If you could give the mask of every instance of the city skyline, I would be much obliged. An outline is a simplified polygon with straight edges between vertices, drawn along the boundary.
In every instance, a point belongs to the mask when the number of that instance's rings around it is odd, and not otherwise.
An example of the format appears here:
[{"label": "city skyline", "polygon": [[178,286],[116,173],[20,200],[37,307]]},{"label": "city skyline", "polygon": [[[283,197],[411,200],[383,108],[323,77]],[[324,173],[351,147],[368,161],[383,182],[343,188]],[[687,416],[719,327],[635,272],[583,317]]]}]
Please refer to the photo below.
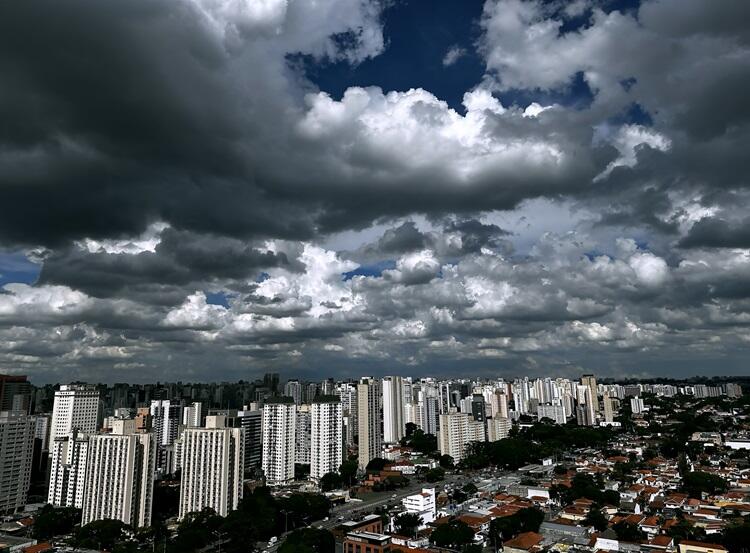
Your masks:
[{"label": "city skyline", "polygon": [[748,2],[689,0],[470,0],[427,4],[413,0],[232,1],[228,0],[131,0],[124,4],[79,0],[61,3],[32,0],[0,4],[0,106],[4,127],[0,140],[0,372],[30,375],[34,382],[178,380],[239,380],[278,370],[307,380],[316,374],[544,375],[659,376],[747,374],[750,256],[748,140]]}]

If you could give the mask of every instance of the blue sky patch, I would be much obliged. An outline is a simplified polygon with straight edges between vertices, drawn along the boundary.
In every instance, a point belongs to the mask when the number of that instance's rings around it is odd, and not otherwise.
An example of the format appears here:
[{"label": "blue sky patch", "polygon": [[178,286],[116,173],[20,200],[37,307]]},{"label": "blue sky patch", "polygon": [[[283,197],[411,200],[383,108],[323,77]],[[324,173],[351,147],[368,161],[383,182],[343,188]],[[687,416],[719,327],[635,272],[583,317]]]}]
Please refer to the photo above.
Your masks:
[{"label": "blue sky patch", "polygon": [[29,261],[24,254],[20,252],[6,253],[0,252],[0,286],[10,283],[19,283],[32,284],[36,282],[39,276],[41,269],[41,265]]},{"label": "blue sky patch", "polygon": [[396,268],[396,264],[395,260],[384,260],[374,264],[358,266],[358,268],[348,272],[342,273],[343,280],[349,280],[355,276],[378,277],[382,276],[383,271]]}]

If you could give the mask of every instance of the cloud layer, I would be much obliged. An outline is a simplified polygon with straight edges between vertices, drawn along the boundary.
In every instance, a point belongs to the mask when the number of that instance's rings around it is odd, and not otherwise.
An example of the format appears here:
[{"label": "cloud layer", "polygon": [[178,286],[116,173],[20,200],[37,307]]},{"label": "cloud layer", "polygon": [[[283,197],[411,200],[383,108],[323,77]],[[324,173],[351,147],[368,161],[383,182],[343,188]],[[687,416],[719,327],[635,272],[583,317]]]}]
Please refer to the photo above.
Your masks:
[{"label": "cloud layer", "polygon": [[[750,113],[744,94],[750,84],[750,6],[739,0],[718,7],[702,0],[646,0],[629,11],[611,10],[606,2],[557,3],[534,0],[486,0],[476,52],[485,62],[485,73],[455,110],[429,90],[350,86],[340,98],[318,88],[298,62],[364,64],[389,48],[380,1],[326,0],[314,3],[280,0],[135,0],[122,4],[35,0],[0,9],[0,119],[0,244],[8,253],[20,250],[41,269],[34,285],[7,277],[0,291],[0,370],[36,374],[41,379],[144,380],[158,374],[188,378],[235,377],[274,368],[295,372],[505,372],[598,370],[607,373],[741,372],[750,321],[747,145]],[[434,55],[438,67],[459,65],[468,52],[458,45]]]}]

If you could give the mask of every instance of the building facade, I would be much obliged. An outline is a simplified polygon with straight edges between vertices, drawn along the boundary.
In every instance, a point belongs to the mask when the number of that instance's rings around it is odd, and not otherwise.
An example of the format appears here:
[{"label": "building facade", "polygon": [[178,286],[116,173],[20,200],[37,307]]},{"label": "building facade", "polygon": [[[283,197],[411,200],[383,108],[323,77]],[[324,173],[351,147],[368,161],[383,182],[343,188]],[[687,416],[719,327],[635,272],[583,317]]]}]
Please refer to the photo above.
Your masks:
[{"label": "building facade", "polygon": [[311,449],[310,478],[318,482],[326,473],[336,472],[344,459],[343,411],[343,407],[337,396],[321,396],[311,405]]},{"label": "building facade", "polygon": [[280,399],[272,400],[263,407],[263,422],[262,426],[263,438],[263,450],[262,469],[268,485],[282,485],[293,481],[294,477],[295,450],[296,446],[296,406],[292,399]]},{"label": "building facade", "polygon": [[244,451],[243,428],[226,428],[224,416],[208,416],[206,420],[206,428],[185,428],[180,440],[182,472],[180,488],[179,519],[184,518],[188,514],[210,506],[219,516],[226,516],[228,512],[237,509],[243,493]]}]

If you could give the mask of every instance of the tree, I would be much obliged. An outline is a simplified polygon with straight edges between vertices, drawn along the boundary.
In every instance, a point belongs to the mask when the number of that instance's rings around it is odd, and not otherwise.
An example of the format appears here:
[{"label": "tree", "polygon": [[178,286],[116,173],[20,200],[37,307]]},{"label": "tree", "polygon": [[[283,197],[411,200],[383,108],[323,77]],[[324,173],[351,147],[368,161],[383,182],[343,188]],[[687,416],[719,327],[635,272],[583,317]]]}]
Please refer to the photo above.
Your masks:
[{"label": "tree", "polygon": [[386,459],[375,457],[368,462],[366,469],[369,472],[378,472],[382,471],[388,462]]},{"label": "tree", "polygon": [[600,506],[594,503],[589,510],[583,522],[585,525],[594,527],[598,531],[602,531],[606,530],[608,523],[607,519],[601,510]]},{"label": "tree", "polygon": [[748,553],[750,550],[749,544],[750,544],[750,521],[746,521],[742,524],[729,526],[724,530],[722,538],[723,543],[728,549],[730,553]]},{"label": "tree", "polygon": [[91,522],[83,526],[76,531],[74,535],[74,542],[77,547],[93,549],[105,549],[111,551],[120,542],[132,534],[132,528],[119,520],[105,519]]},{"label": "tree", "polygon": [[414,536],[419,527],[422,523],[421,517],[415,513],[403,513],[395,518],[394,523],[397,534],[410,537]]},{"label": "tree", "polygon": [[430,542],[439,547],[459,549],[468,544],[472,543],[475,534],[473,530],[465,523],[459,520],[454,520],[440,525],[430,534]]},{"label": "tree", "polygon": [[430,483],[434,483],[443,480],[445,476],[445,470],[438,468],[434,468],[427,471],[424,475],[425,480]]},{"label": "tree", "polygon": [[279,548],[279,553],[328,553],[334,551],[335,547],[335,540],[333,534],[328,530],[309,527],[302,529],[297,529],[291,533]]},{"label": "tree", "polygon": [[358,464],[356,460],[350,459],[341,464],[339,468],[339,473],[341,476],[343,481],[347,486],[351,486],[356,480],[356,476],[358,469]]},{"label": "tree", "polygon": [[339,473],[334,472],[330,472],[322,475],[320,482],[320,486],[322,491],[329,491],[341,488],[343,484],[343,480]]},{"label": "tree", "polygon": [[700,498],[703,492],[712,495],[726,491],[728,487],[727,481],[720,476],[699,471],[687,472],[683,477],[682,486],[684,491],[694,498]]},{"label": "tree", "polygon": [[616,534],[619,541],[635,543],[642,541],[646,535],[639,529],[638,525],[625,521],[621,521],[612,526]]},{"label": "tree", "polygon": [[454,467],[454,460],[452,456],[445,454],[440,456],[439,461],[440,466],[445,469],[453,469]]},{"label": "tree", "polygon": [[32,529],[33,537],[41,541],[45,541],[55,536],[71,533],[73,529],[81,520],[81,510],[71,507],[56,508],[50,505],[46,505],[37,512]]},{"label": "tree", "polygon": [[500,543],[505,540],[509,539],[523,532],[537,532],[544,519],[544,514],[539,508],[527,508],[519,510],[516,514],[509,516],[493,519],[490,524],[490,533],[493,543]]}]

